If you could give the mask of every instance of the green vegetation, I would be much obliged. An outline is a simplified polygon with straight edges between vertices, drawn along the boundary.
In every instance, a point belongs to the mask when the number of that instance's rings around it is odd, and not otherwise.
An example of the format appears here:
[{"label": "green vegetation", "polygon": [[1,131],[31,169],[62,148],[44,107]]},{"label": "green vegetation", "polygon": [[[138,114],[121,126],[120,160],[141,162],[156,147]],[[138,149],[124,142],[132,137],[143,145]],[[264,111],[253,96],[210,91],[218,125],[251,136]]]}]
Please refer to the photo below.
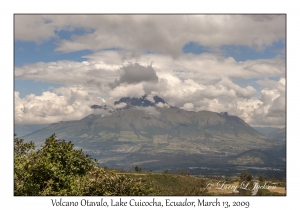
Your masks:
[{"label": "green vegetation", "polygon": [[248,196],[252,195],[252,190],[254,186],[253,177],[248,171],[245,171],[240,174],[240,180],[239,185],[240,187],[238,188],[239,194],[240,195],[244,196]]},{"label": "green vegetation", "polygon": [[135,167],[135,171],[137,172],[141,172],[141,166],[140,168],[137,164]]},{"label": "green vegetation", "polygon": [[264,175],[259,175],[258,180],[259,178],[259,182],[265,182],[266,178]]},{"label": "green vegetation", "polygon": [[56,195],[60,196],[67,195],[79,196],[96,195],[152,195],[158,193],[147,183],[143,183],[138,180],[119,175],[113,172],[106,173],[105,169],[97,167],[97,162],[88,155],[84,155],[82,150],[75,150],[73,143],[57,140],[54,134],[44,141],[46,143],[36,150],[35,146],[32,142],[24,144],[24,140],[15,137],[14,142],[14,195],[27,195],[32,196],[43,195]]},{"label": "green vegetation", "polygon": [[246,172],[242,172],[240,176],[240,178],[241,182],[245,181],[250,182],[251,181],[253,177],[252,176],[249,172],[245,171]]}]

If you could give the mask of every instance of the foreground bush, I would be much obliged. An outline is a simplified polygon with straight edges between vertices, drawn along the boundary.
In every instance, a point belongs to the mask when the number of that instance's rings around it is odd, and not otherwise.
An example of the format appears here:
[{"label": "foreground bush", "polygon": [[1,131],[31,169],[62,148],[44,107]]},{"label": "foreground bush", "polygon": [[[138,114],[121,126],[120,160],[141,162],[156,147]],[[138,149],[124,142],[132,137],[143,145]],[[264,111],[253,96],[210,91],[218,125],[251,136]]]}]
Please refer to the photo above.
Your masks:
[{"label": "foreground bush", "polygon": [[151,195],[155,191],[146,183],[142,183],[138,180],[127,178],[122,175],[120,176],[113,172],[106,173],[104,169],[97,167],[97,162],[88,155],[84,155],[82,150],[75,150],[73,143],[58,140],[53,135],[44,141],[46,143],[36,150],[35,146],[32,142],[28,143],[24,143],[24,139],[14,138],[14,195],[21,195],[35,196],[40,195],[56,195],[60,196],[64,195],[77,196],[100,195]]}]

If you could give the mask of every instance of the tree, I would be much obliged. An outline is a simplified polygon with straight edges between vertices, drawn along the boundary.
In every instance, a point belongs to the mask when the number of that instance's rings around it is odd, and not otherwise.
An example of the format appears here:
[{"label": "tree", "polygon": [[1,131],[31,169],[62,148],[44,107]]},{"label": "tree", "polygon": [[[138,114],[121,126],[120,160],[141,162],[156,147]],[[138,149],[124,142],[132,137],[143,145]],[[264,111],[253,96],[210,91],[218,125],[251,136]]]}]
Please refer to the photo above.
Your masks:
[{"label": "tree", "polygon": [[246,181],[250,182],[252,179],[253,178],[251,174],[247,171],[243,172],[240,174],[240,180],[242,181]]},{"label": "tree", "polygon": [[247,171],[240,173],[240,182],[239,186],[240,185],[238,189],[239,193],[239,194],[244,196],[247,195],[251,195],[252,193],[252,191],[254,184],[252,180],[253,176]]},{"label": "tree", "polygon": [[33,195],[38,193],[39,189],[39,185],[33,182],[29,181],[30,180],[32,176],[32,172],[30,171],[31,167],[31,164],[33,160],[31,157],[35,148],[35,146],[32,142],[28,143],[24,143],[24,140],[15,137],[14,140],[14,191],[15,195]]},{"label": "tree", "polygon": [[74,145],[70,142],[66,142],[63,140],[57,140],[54,134],[45,140],[45,144],[35,151],[34,143],[24,143],[23,139],[14,138],[14,195],[61,195],[107,195],[149,195],[153,192],[153,188],[146,183],[141,183],[140,181],[128,178],[118,175],[114,172],[106,173],[105,169],[97,167],[97,161],[89,156],[84,154],[81,150],[75,150]]},{"label": "tree", "polygon": [[141,166],[140,168],[137,164],[135,167],[135,171],[137,172],[141,172]]},{"label": "tree", "polygon": [[266,181],[266,177],[263,175],[259,175],[258,179],[259,179],[260,182],[265,182]]},{"label": "tree", "polygon": [[62,195],[67,194],[67,192],[72,191],[71,187],[76,178],[85,175],[96,165],[96,161],[92,159],[89,155],[84,155],[82,150],[75,150],[72,142],[58,141],[54,134],[47,139],[46,138],[45,144],[41,146],[41,148],[34,152],[33,142],[23,144],[23,139],[15,139],[15,174],[16,194],[20,193],[24,195],[34,195],[39,194],[44,195],[50,193],[52,196],[57,194]]}]

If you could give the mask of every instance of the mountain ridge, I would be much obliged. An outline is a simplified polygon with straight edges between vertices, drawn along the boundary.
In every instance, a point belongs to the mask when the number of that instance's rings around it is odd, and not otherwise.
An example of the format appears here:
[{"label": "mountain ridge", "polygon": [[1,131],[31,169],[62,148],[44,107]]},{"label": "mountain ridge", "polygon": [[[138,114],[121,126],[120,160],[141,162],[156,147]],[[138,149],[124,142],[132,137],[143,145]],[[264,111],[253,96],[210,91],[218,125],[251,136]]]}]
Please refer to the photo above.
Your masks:
[{"label": "mountain ridge", "polygon": [[163,99],[155,95],[148,95],[146,94],[139,98],[131,97],[122,97],[119,101],[115,101],[114,104],[115,105],[122,104],[120,103],[124,103],[127,105],[127,109],[128,108],[132,106],[139,106],[143,107],[154,106],[157,104],[161,103],[163,104],[167,104]]},{"label": "mountain ridge", "polygon": [[[30,141],[43,143],[44,139],[55,133],[59,139],[71,140],[77,147],[82,149],[95,157],[103,163],[118,164],[121,162],[131,164],[132,154],[138,159],[138,157],[149,157],[173,155],[212,157],[223,157],[233,155],[237,155],[245,151],[253,149],[268,150],[284,146],[282,142],[273,140],[259,133],[239,117],[230,115],[226,112],[219,113],[208,111],[201,111],[197,112],[184,110],[174,106],[170,106],[163,100],[158,97],[156,99],[145,96],[139,99],[134,99],[126,97],[114,104],[118,106],[122,103],[122,107],[118,107],[107,116],[92,114],[80,120],[74,121],[63,121],[49,125],[49,126],[24,137],[25,141]],[[135,106],[139,104],[144,104],[141,106]]]},{"label": "mountain ridge", "polygon": [[286,139],[286,127],[283,128],[277,131],[267,134],[268,137],[278,140],[283,141],[287,140]]}]

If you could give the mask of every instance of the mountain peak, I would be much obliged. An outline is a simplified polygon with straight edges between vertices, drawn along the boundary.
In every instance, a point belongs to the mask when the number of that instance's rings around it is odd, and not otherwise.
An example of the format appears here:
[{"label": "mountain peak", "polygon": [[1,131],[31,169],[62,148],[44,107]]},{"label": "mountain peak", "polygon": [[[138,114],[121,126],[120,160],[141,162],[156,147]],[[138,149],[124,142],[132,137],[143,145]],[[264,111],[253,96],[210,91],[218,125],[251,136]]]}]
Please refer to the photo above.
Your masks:
[{"label": "mountain peak", "polygon": [[128,97],[122,97],[119,101],[115,101],[114,104],[115,105],[122,104],[120,103],[125,103],[127,108],[134,106],[138,106],[142,107],[166,105],[170,106],[163,100],[163,99],[155,95],[150,94],[146,94],[139,98],[132,97],[134,98]]}]

